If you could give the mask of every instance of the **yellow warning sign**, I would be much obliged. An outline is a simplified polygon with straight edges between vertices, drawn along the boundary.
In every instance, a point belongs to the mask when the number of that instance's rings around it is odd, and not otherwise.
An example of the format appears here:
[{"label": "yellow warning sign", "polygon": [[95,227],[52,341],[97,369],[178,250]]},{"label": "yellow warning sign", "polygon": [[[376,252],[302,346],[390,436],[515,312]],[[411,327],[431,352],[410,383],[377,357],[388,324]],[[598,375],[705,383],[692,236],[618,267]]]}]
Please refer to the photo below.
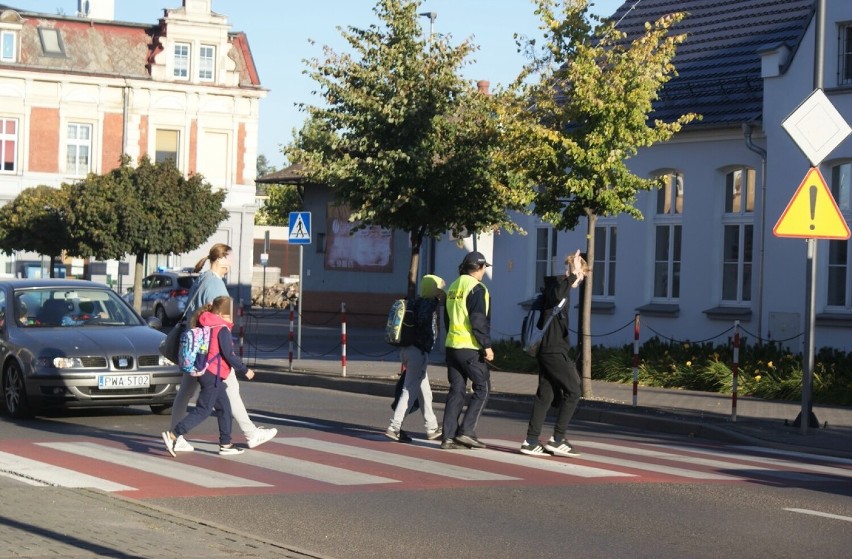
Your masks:
[{"label": "yellow warning sign", "polygon": [[840,239],[850,239],[850,230],[818,168],[811,168],[808,172],[773,229],[774,235],[778,237]]}]

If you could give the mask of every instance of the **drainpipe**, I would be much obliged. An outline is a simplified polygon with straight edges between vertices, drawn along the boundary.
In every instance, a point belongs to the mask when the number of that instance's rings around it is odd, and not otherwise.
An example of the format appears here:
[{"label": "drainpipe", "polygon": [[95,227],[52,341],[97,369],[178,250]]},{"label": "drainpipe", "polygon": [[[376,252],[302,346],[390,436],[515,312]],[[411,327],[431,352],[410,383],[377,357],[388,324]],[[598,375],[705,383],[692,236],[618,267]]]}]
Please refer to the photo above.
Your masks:
[{"label": "drainpipe", "polygon": [[761,182],[760,203],[761,207],[760,224],[760,241],[758,261],[757,307],[757,329],[758,343],[762,343],[763,335],[762,329],[763,315],[764,260],[766,231],[765,227],[766,219],[766,171],[767,151],[763,148],[755,144],[752,140],[752,125],[744,122],[742,126],[746,147],[761,157]]}]

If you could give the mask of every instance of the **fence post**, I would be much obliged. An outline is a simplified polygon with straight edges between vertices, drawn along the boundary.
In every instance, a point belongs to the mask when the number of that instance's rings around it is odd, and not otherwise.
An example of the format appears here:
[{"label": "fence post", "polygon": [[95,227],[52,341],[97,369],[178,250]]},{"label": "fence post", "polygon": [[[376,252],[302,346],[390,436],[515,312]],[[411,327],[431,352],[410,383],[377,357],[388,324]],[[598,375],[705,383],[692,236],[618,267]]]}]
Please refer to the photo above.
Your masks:
[{"label": "fence post", "polygon": [[638,399],[638,381],[639,351],[640,316],[640,314],[636,312],[634,319],[634,342],[633,365],[632,405],[637,407]]},{"label": "fence post", "polygon": [[342,319],[341,328],[341,343],[342,351],[341,355],[342,371],[342,376],[346,378],[346,345],[347,341],[346,336],[346,306],[345,302],[341,302],[341,315]]},{"label": "fence post", "polygon": [[738,379],[739,352],[740,346],[739,321],[737,319],[734,326],[733,349],[732,378],[732,402],[731,421],[736,423],[737,415],[737,401]]},{"label": "fence post", "polygon": [[290,300],[289,305],[289,332],[288,336],[289,342],[289,357],[288,355],[289,363],[289,372],[292,372],[293,360],[294,336],[294,305],[292,300]]}]

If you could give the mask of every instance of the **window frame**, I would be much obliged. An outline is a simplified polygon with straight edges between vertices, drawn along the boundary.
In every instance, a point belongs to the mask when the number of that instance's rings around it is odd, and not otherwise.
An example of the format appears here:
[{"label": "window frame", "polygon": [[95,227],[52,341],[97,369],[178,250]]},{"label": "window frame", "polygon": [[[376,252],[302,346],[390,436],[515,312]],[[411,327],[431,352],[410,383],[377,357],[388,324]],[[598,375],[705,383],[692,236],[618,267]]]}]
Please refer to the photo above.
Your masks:
[{"label": "window frame", "polygon": [[[18,33],[10,29],[0,29],[0,62],[7,63],[18,63]],[[11,55],[7,56],[5,53],[7,44],[6,43],[7,39],[11,39]]]},{"label": "window frame", "polygon": [[[11,117],[0,117],[0,174],[18,174],[18,152],[20,141],[20,119]],[[11,142],[11,149],[12,157],[11,161],[12,169],[6,169],[5,155],[9,149],[8,142]],[[8,122],[14,123],[14,132],[8,133],[6,130]]]},{"label": "window frame", "polygon": [[[92,158],[93,150],[93,139],[94,127],[91,123],[79,122],[68,122],[66,125],[66,166],[65,170],[66,174],[73,176],[85,176],[93,170],[93,162]],[[83,130],[88,130],[88,138],[81,140],[79,134],[74,138],[69,137],[72,127],[78,131]],[[80,148],[87,147],[87,162],[83,165],[79,163],[80,157]],[[75,151],[74,156],[75,163],[71,164],[72,149]],[[80,169],[85,168],[82,173]]]},{"label": "window frame", "polygon": [[[64,43],[60,29],[45,27],[39,27],[37,28],[43,56],[61,58],[66,57],[66,53]],[[55,39],[55,46],[53,39]]]},{"label": "window frame", "polygon": [[[214,82],[216,75],[216,46],[207,44],[203,44],[199,46],[198,75],[199,82]],[[205,56],[205,50],[209,49],[210,51],[209,56]],[[205,76],[205,72],[209,72],[209,76]]]},{"label": "window frame", "polygon": [[[173,161],[175,166],[180,170],[181,160],[181,131],[173,128],[156,128],[154,132],[154,159],[155,163],[163,163],[169,159],[169,157],[164,157],[160,154],[169,154],[174,153],[174,157]],[[160,149],[160,134],[173,133],[175,149],[173,152]]]},{"label": "window frame", "polygon": [[593,300],[604,301],[615,301],[615,282],[617,266],[617,221],[613,218],[599,218],[595,226],[595,239],[594,272],[592,276],[592,294]]},{"label": "window frame", "polygon": [[[654,302],[678,304],[680,297],[680,280],[682,268],[683,214],[685,203],[685,182],[683,173],[673,169],[660,171],[657,175],[664,182],[658,190],[655,202],[654,232],[652,249],[654,265],[652,269],[651,298]],[[664,259],[660,258],[659,252],[660,234],[665,231],[666,243]],[[665,293],[660,293],[658,287],[662,281],[665,286]],[[665,271],[661,273],[661,267],[664,263]]]},{"label": "window frame", "polygon": [[848,22],[838,24],[837,51],[838,55],[837,70],[837,76],[838,86],[852,85],[852,23]]},{"label": "window frame", "polygon": [[[172,74],[174,79],[184,81],[190,80],[192,64],[191,63],[192,48],[190,43],[184,42],[175,42],[172,50],[173,70]],[[186,53],[179,53],[177,49],[185,49]]]},{"label": "window frame", "polygon": [[[753,300],[755,224],[754,206],[756,191],[756,170],[746,166],[733,166],[723,169],[724,188],[721,224],[722,247],[721,254],[720,300],[723,304],[734,305],[750,305]],[[736,258],[731,258],[728,253],[729,243],[735,237]],[[739,193],[736,186],[739,172]],[[728,275],[733,268],[733,277]]]},{"label": "window frame", "polygon": [[[851,258],[852,244],[847,240],[839,240],[829,239],[825,266],[826,272],[826,310],[852,313],[852,286],[849,279],[852,272],[852,262]],[[852,221],[852,160],[837,161],[831,165],[830,180],[829,188],[842,215],[847,222]],[[846,175],[838,177],[838,171],[841,167],[846,169]],[[832,293],[841,291],[843,293]]]}]

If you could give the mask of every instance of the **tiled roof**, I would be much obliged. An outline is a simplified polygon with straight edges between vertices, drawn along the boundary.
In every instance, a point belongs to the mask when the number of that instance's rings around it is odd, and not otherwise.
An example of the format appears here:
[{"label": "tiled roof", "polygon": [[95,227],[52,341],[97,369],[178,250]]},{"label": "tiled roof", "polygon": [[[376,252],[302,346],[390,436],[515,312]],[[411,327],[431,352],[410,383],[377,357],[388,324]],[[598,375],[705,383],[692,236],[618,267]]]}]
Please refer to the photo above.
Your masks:
[{"label": "tiled roof", "polygon": [[[149,66],[159,46],[159,35],[165,33],[160,23],[140,23],[94,20],[79,17],[35,12],[17,9],[0,3],[0,13],[14,9],[23,19],[20,43],[20,66],[29,69],[73,73],[129,77],[140,79],[149,79],[151,74]],[[258,87],[260,82],[256,68],[252,59],[247,37],[241,32],[229,32],[231,47],[227,55],[235,63],[240,87]],[[60,30],[65,56],[48,56],[43,52],[38,32],[39,27]]]},{"label": "tiled roof", "polygon": [[720,126],[736,124],[761,117],[763,88],[759,50],[784,43],[795,51],[813,14],[815,0],[635,0],[627,0],[611,18],[618,22],[618,29],[633,36],[643,33],[645,22],[652,22],[669,13],[686,12],[688,16],[673,29],[677,32],[687,34],[687,40],[679,46],[674,61],[678,76],[664,86],[652,117],[671,122],[683,113],[694,112],[702,115],[704,120],[692,126]]}]

